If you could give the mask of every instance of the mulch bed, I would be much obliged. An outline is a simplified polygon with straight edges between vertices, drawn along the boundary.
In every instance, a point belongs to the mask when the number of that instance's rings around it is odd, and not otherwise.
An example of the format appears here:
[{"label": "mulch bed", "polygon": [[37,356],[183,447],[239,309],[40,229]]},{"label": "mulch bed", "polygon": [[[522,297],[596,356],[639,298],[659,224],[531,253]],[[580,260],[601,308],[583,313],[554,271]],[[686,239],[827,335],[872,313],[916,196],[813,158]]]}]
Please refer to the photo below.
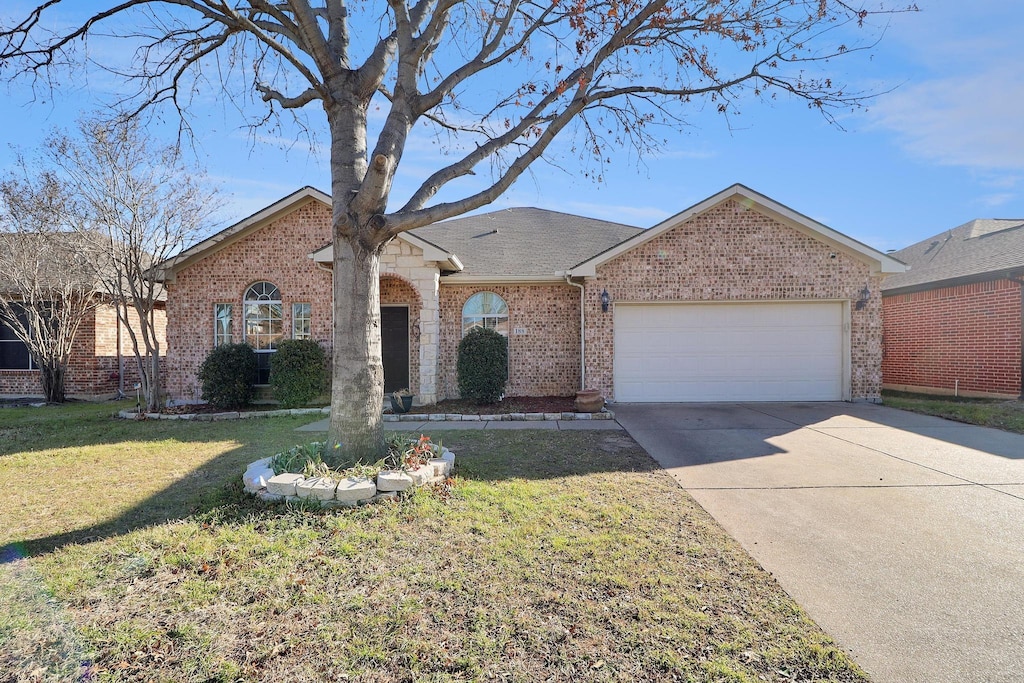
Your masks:
[{"label": "mulch bed", "polygon": [[[574,396],[545,396],[543,397],[507,397],[495,404],[479,405],[471,401],[458,399],[445,400],[435,404],[411,407],[410,414],[430,414],[435,413],[458,414],[497,414],[575,412]],[[218,408],[208,404],[188,404],[163,408],[160,412],[164,414],[208,414],[225,412],[229,409]],[[245,407],[232,409],[228,412],[245,412],[275,410],[280,406],[272,404],[255,404]],[[385,412],[392,413],[390,406]]]},{"label": "mulch bed", "polygon": [[[458,399],[445,400],[431,405],[413,406],[409,412],[411,414],[494,414],[575,412],[574,397],[545,396],[543,397],[507,397],[498,403],[486,405],[479,405],[471,401]],[[386,412],[392,412],[389,407]]]}]

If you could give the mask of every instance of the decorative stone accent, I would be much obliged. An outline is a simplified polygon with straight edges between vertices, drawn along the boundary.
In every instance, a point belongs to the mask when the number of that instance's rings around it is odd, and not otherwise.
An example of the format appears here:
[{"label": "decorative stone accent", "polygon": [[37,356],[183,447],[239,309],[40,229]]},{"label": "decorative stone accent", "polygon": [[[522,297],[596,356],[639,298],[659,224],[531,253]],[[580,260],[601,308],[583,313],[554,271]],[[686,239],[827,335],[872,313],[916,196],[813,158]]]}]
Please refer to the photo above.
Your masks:
[{"label": "decorative stone accent", "polygon": [[376,485],[379,492],[394,492],[407,490],[413,486],[413,478],[408,474],[401,471],[382,471],[377,476],[377,481]]},{"label": "decorative stone accent", "polygon": [[481,421],[481,416],[479,415],[462,415],[462,421]]},{"label": "decorative stone accent", "polygon": [[429,414],[428,421],[446,421],[446,415],[444,414]]},{"label": "decorative stone accent", "polygon": [[249,465],[243,477],[244,486],[246,491],[251,493],[255,493],[262,489],[267,487],[269,480],[275,476],[272,468],[265,461],[257,461]]},{"label": "decorative stone accent", "polygon": [[441,457],[429,460],[427,464],[411,471],[392,470],[379,472],[375,480],[365,477],[350,477],[338,481],[325,477],[307,478],[300,474],[286,474],[274,475],[271,466],[272,458],[265,458],[249,464],[243,477],[246,491],[255,495],[264,502],[295,502],[301,500],[317,500],[322,507],[350,507],[396,497],[398,492],[439,481],[453,471],[455,456],[448,448],[443,448]]},{"label": "decorative stone accent", "polygon": [[305,479],[304,475],[285,473],[276,475],[267,481],[267,491],[272,494],[284,496],[296,496],[296,488],[297,484]]},{"label": "decorative stone accent", "polygon": [[406,473],[412,480],[413,486],[417,486],[417,487],[425,485],[435,474],[434,468],[431,466],[422,466]]},{"label": "decorative stone accent", "polygon": [[377,492],[377,487],[373,480],[365,477],[352,477],[341,480],[337,486],[335,497],[338,501],[353,503],[373,498]]},{"label": "decorative stone accent", "polygon": [[545,420],[545,413],[525,413],[525,421],[541,421]]},{"label": "decorative stone accent", "polygon": [[334,480],[329,478],[312,478],[301,481],[296,484],[296,495],[300,498],[311,498],[322,501],[334,499],[338,483]]},{"label": "decorative stone accent", "polygon": [[463,418],[463,414],[445,414],[445,421],[461,421]]}]

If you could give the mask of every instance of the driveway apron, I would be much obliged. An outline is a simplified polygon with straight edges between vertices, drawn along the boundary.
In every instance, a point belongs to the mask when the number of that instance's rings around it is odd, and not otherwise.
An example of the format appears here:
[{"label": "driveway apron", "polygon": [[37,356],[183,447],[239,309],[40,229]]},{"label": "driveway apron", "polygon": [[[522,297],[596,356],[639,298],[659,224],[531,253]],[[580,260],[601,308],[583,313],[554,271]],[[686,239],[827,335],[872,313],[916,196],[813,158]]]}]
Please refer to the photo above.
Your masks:
[{"label": "driveway apron", "polygon": [[879,683],[1024,680],[1024,436],[868,404],[835,403],[742,404],[616,404],[613,409],[619,422],[712,516],[755,557],[806,610]]}]

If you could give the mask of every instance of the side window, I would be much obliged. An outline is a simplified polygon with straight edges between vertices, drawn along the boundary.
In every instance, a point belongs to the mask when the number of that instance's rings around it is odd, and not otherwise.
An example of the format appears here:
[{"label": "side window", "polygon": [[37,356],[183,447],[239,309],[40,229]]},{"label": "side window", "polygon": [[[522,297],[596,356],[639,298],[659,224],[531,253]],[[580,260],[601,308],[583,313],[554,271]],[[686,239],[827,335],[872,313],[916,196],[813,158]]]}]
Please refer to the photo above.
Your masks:
[{"label": "side window", "polygon": [[312,339],[311,326],[311,303],[292,303],[292,339]]},{"label": "side window", "polygon": [[481,327],[493,329],[507,337],[509,333],[509,321],[508,308],[504,300],[496,293],[486,291],[476,293],[469,298],[463,308],[462,315],[462,337],[475,327]]},{"label": "side window", "polygon": [[[28,370],[37,368],[33,362],[27,346],[21,341],[10,327],[0,321],[0,370]],[[27,326],[27,322],[23,312],[18,315],[23,325]]]},{"label": "side window", "polygon": [[283,309],[280,292],[276,286],[269,282],[257,282],[247,289],[244,297],[243,308],[245,341],[257,352],[258,368],[257,384],[264,385],[269,384],[270,364],[270,354],[274,352],[278,343],[283,337]]},{"label": "side window", "polygon": [[214,347],[233,343],[232,327],[233,317],[233,304],[229,303],[216,303],[214,306]]}]

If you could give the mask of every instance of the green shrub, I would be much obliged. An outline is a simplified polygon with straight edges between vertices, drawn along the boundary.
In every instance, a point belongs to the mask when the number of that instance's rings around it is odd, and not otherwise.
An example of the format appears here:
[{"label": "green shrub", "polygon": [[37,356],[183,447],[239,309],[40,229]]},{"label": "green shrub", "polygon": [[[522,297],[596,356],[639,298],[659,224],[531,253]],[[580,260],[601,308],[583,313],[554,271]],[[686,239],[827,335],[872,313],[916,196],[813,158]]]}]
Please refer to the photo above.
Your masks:
[{"label": "green shrub", "polygon": [[508,376],[508,354],[507,339],[492,329],[473,328],[461,341],[458,347],[457,373],[459,390],[462,397],[480,404],[496,403],[501,399]]},{"label": "green shrub", "polygon": [[284,340],[278,343],[276,354],[272,354],[270,361],[270,383],[273,396],[286,409],[305,405],[326,390],[327,368],[326,356],[320,345],[311,340]]},{"label": "green shrub", "polygon": [[209,354],[200,367],[198,377],[201,383],[203,400],[219,408],[233,408],[248,405],[255,396],[254,384],[257,371],[257,361],[255,353],[251,347],[245,344],[224,344],[217,347]]}]

